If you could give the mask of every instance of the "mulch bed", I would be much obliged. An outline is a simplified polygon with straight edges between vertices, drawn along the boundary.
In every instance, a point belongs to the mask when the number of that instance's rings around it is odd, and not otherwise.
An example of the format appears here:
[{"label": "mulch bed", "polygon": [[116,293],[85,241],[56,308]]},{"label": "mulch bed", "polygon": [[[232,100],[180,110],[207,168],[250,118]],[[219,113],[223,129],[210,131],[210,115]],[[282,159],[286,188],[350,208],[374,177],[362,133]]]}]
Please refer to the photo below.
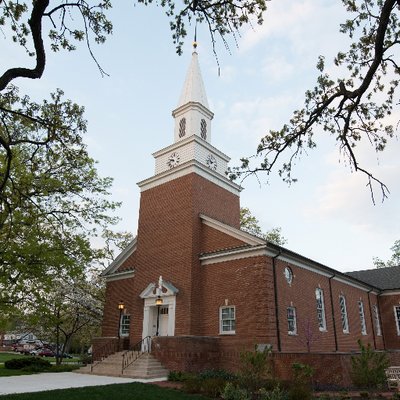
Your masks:
[{"label": "mulch bed", "polygon": [[163,381],[156,381],[158,382],[153,382],[151,383],[161,387],[166,388],[181,389],[183,385],[183,383],[181,382]]}]

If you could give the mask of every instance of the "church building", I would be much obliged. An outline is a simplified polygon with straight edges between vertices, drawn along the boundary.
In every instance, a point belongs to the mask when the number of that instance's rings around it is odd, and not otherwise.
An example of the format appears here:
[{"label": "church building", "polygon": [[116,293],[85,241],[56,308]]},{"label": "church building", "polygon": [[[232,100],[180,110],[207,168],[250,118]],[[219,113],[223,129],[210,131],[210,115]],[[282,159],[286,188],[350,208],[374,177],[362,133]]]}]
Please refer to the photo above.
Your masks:
[{"label": "church building", "polygon": [[240,229],[240,186],[226,178],[229,157],[212,145],[212,125],[213,113],[210,109],[198,62],[198,55],[195,48],[178,105],[172,113],[175,123],[171,145],[154,152],[155,166],[154,175],[138,183],[141,193],[137,236],[102,274],[107,283],[102,336],[94,340],[94,353],[99,358],[118,350],[140,346],[154,356],[169,370],[238,369],[239,355],[242,350],[272,348],[275,373],[283,378],[289,374],[291,363],[297,361],[314,365],[319,381],[345,380],[351,353],[359,350],[358,339],[378,350],[386,350],[394,365],[400,364],[400,266],[345,274]]}]

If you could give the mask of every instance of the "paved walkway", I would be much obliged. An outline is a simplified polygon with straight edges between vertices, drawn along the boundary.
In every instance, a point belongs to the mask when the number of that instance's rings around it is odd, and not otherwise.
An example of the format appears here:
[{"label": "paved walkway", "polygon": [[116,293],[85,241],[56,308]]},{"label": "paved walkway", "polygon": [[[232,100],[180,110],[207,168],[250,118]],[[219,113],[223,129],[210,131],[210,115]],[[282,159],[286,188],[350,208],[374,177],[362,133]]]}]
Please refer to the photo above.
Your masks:
[{"label": "paved walkway", "polygon": [[143,379],[137,379],[117,377],[112,377],[65,372],[66,373],[45,373],[30,375],[4,377],[0,377],[0,395],[15,393],[22,393],[37,392],[58,389],[72,388],[90,386],[96,386],[112,384],[139,382],[150,382],[159,381],[160,379],[152,379],[147,380]]}]

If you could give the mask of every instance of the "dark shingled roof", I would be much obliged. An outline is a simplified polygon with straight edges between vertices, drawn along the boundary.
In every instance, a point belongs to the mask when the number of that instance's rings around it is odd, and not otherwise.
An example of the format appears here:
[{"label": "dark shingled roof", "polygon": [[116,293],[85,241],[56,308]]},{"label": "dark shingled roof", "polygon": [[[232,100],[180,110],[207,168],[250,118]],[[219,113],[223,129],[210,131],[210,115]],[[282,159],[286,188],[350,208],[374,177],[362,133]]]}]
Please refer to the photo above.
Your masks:
[{"label": "dark shingled roof", "polygon": [[350,272],[346,273],[348,275],[380,289],[385,290],[396,289],[400,289],[400,266],[396,266],[394,267],[390,267],[359,271]]}]

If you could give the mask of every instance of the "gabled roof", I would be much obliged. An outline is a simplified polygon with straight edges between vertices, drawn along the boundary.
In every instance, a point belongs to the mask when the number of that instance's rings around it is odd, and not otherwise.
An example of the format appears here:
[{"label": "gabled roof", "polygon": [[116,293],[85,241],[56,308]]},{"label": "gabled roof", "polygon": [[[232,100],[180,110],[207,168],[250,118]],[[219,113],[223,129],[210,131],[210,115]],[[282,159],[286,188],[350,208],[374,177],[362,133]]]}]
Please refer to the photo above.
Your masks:
[{"label": "gabled roof", "polygon": [[200,214],[200,218],[204,224],[209,226],[235,238],[241,240],[245,243],[249,245],[255,245],[266,244],[265,238],[263,239],[231,226],[212,218],[207,216],[203,214]]},{"label": "gabled roof", "polygon": [[374,286],[382,290],[400,289],[400,266],[393,266],[395,267],[380,268],[367,270],[348,272],[347,275],[348,275],[362,281]]},{"label": "gabled roof", "polygon": [[[116,258],[101,274],[101,276],[106,277],[107,277],[115,273],[122,264],[136,251],[137,245],[137,237],[135,237],[128,245]],[[131,269],[132,271],[133,269],[133,265]]]}]

